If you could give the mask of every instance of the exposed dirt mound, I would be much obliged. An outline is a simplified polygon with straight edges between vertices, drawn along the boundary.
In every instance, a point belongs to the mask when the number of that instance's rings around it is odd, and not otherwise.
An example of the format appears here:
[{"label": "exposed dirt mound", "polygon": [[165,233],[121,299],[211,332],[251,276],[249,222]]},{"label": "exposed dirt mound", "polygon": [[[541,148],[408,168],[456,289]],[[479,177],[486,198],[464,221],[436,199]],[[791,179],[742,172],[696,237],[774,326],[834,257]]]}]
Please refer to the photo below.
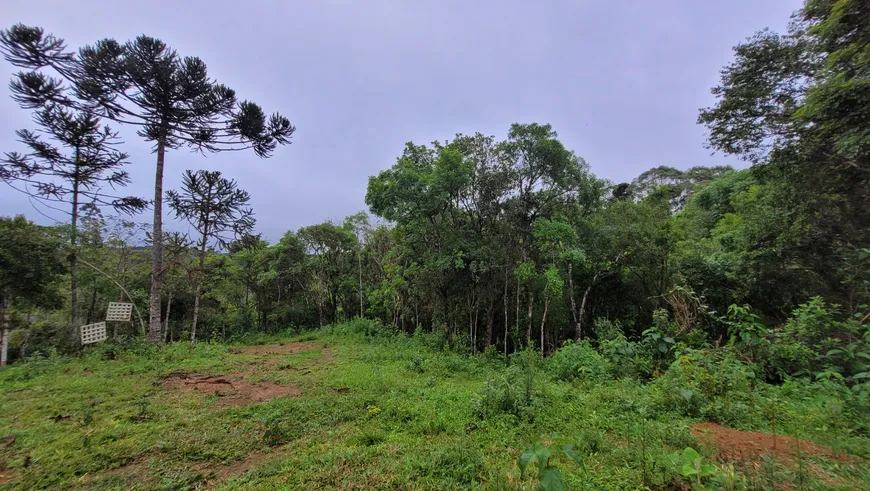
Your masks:
[{"label": "exposed dirt mound", "polygon": [[779,460],[792,461],[797,459],[799,452],[808,455],[825,457],[843,461],[851,461],[849,457],[843,454],[836,454],[830,449],[805,440],[785,436],[756,432],[748,432],[724,427],[714,423],[700,423],[692,426],[692,435],[700,441],[712,444],[717,450],[716,457],[722,461],[740,462],[747,461],[756,461],[769,454]]},{"label": "exposed dirt mound", "polygon": [[246,381],[243,374],[234,374],[215,376],[184,372],[171,374],[164,378],[164,385],[175,390],[202,393],[206,395],[215,395],[221,403],[229,405],[248,405],[286,396],[301,396],[301,390],[295,386],[283,386],[267,381],[253,383]]},{"label": "exposed dirt mound", "polygon": [[310,342],[297,342],[293,343],[276,344],[264,345],[260,345],[232,348],[229,352],[236,354],[249,354],[270,355],[297,354],[306,351],[317,349],[318,344]]}]

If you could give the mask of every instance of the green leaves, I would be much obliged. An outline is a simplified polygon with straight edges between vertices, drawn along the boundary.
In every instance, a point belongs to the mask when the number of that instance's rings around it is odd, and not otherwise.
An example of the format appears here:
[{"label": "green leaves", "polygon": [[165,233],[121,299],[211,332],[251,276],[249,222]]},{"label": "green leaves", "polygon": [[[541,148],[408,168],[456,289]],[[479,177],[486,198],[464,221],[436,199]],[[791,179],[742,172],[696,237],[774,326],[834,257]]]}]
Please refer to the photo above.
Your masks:
[{"label": "green leaves", "polygon": [[169,190],[166,195],[167,202],[177,216],[188,221],[201,235],[200,247],[204,248],[209,241],[214,240],[223,248],[230,242],[231,238],[228,234],[232,233],[232,239],[237,239],[251,232],[255,222],[252,209],[247,206],[250,199],[249,192],[239,189],[235,180],[225,178],[219,171],[211,171],[199,170],[195,172],[188,170],[183,174],[182,191]]},{"label": "green leaves", "polygon": [[536,444],[535,446],[527,450],[520,455],[519,461],[519,465],[521,472],[521,477],[523,476],[528,465],[533,462],[537,462],[539,474],[542,473],[549,463],[549,460],[552,454],[549,448],[542,445]]},{"label": "green leaves", "polygon": [[561,491],[566,488],[562,480],[561,472],[557,468],[551,467],[547,467],[546,469],[542,470],[539,476],[539,483],[545,491]]},{"label": "green leaves", "polygon": [[697,451],[690,447],[686,447],[682,453],[676,452],[671,454],[670,458],[673,463],[678,466],[681,474],[685,477],[692,479],[697,487],[704,489],[703,480],[713,476],[720,472],[718,467],[703,462],[703,459]]},{"label": "green leaves", "polygon": [[567,457],[575,461],[579,464],[585,469],[585,465],[584,461],[580,452],[575,446],[570,444],[562,445],[562,450]]},{"label": "green leaves", "polygon": [[[518,463],[522,478],[525,474],[526,469],[533,463],[537,463],[538,471],[538,482],[541,488],[547,491],[560,491],[566,488],[561,473],[559,469],[551,465],[551,460],[553,456],[552,452],[549,446],[537,442],[532,448],[526,450],[520,455]],[[585,469],[583,459],[581,454],[574,445],[566,444],[561,446],[562,454],[566,457],[578,463]]]}]

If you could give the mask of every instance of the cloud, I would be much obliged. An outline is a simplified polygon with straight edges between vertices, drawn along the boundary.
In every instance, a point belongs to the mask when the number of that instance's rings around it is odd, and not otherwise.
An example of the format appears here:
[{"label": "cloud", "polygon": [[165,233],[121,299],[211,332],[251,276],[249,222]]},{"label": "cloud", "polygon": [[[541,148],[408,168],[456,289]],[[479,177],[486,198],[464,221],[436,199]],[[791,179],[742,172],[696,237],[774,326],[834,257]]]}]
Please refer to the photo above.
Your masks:
[{"label": "cloud", "polygon": [[[596,174],[617,181],[627,180],[656,165],[683,167],[739,162],[710,154],[703,147],[703,129],[695,124],[698,108],[713,102],[708,89],[717,82],[719,68],[731,60],[731,47],[762,27],[783,28],[800,0],[738,0],[722,2],[624,0],[609,2],[474,2],[334,1],[300,2],[258,1],[241,4],[224,0],[136,2],[119,7],[103,2],[14,2],[4,7],[6,20],[42,26],[76,46],[108,36],[123,40],[145,33],[163,39],[182,54],[202,57],[214,77],[236,90],[239,96],[288,115],[298,128],[292,145],[278,150],[272,159],[260,160],[252,154],[234,153],[208,156],[178,150],[168,154],[165,189],[178,187],[183,169],[219,169],[251,193],[260,231],[273,242],[287,230],[362,211],[367,177],[392,165],[406,141],[427,142],[478,131],[503,137],[512,122],[551,122],[567,146],[588,160]],[[126,128],[133,194],[150,195],[153,184],[153,157],[148,146]],[[6,97],[0,99],[0,151],[15,151],[14,129],[32,126],[28,114]],[[47,222],[35,213],[24,197],[5,189],[0,194],[0,214],[23,213],[38,222]]]}]

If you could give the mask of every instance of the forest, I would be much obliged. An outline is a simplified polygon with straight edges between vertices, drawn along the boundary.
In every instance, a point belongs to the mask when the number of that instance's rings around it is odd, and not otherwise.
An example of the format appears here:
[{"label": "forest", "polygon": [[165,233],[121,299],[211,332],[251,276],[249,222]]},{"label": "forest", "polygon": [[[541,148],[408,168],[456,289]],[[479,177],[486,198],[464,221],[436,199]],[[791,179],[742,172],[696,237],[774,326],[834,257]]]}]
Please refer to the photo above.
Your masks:
[{"label": "forest", "polygon": [[[345,355],[376,366],[370,394],[359,395],[366,423],[387,417],[389,402],[374,400],[380,391],[397,400],[416,396],[398,389],[406,372],[421,384],[453,385],[464,405],[450,416],[432,415],[442,427],[420,431],[451,435],[454,451],[470,444],[456,441],[471,425],[481,433],[493,414],[508,414],[495,438],[529,452],[490,462],[484,443],[469,445],[481,454],[473,468],[364,481],[268,481],[238,481],[237,486],[384,488],[542,488],[751,489],[862,488],[870,483],[865,461],[870,455],[870,68],[870,5],[860,0],[807,0],[784,34],[764,29],[738,45],[712,93],[716,102],[698,113],[710,150],[734,157],[734,167],[653,167],[626,183],[597,178],[581,155],[563,144],[556,128],[543,122],[506,123],[504,135],[458,134],[448,141],[409,142],[366,183],[365,210],[345,218],[289,230],[273,244],[257,232],[256,216],[278,211],[250,208],[251,195],[219,171],[185,171],[180,189],[163,189],[163,173],[178,172],[173,154],[187,147],[204,154],[239,150],[267,159],[277,152],[291,153],[295,126],[281,113],[269,113],[208,76],[205,63],[146,36],[73,47],[38,27],[16,24],[0,32],[0,51],[14,69],[9,87],[13,101],[33,116],[33,126],[16,131],[14,148],[4,149],[0,172],[8,192],[22,192],[56,211],[64,222],[47,226],[41,216],[0,217],[0,297],[3,306],[1,384],[32,391],[32,377],[62,380],[60,368],[121,362],[164,377],[172,362],[187,370],[220,372],[235,346],[280,341],[323,344],[324,358]],[[786,458],[776,472],[721,460],[707,468],[699,462],[713,454],[688,438],[691,424],[706,421],[744,430],[779,431],[835,449],[838,457],[794,471]],[[551,474],[549,447],[534,442],[541,433],[571,433],[570,411],[571,389],[599,401],[601,414],[628,412],[650,428],[583,430],[587,445],[565,447],[564,475]],[[120,131],[153,145],[154,196],[123,196],[130,179]],[[13,484],[52,488],[72,485],[69,475],[36,474],[12,444],[0,451],[0,469],[12,470]],[[131,323],[112,323],[101,346],[82,345],[79,328],[105,319],[108,302],[133,303]],[[587,443],[624,430],[633,449],[642,434],[656,435],[631,465]],[[26,403],[4,388],[0,426],[22,429]],[[649,444],[662,455],[697,449],[681,475],[647,454]],[[488,474],[491,467],[516,472],[537,461],[540,483]],[[364,433],[365,448],[378,448],[396,428],[388,425]],[[258,423],[284,444],[293,439],[275,415]],[[355,394],[351,370],[346,375],[320,375]],[[293,430],[298,440],[333,423],[308,414],[321,427]],[[385,474],[398,471],[372,463],[388,456],[365,454],[361,459]],[[319,467],[340,458],[324,449]],[[199,476],[180,485],[196,487],[209,479]],[[667,427],[670,410],[683,429]],[[534,391],[529,373],[545,379]],[[220,461],[242,459],[240,449]],[[445,408],[458,404],[444,394]]]}]

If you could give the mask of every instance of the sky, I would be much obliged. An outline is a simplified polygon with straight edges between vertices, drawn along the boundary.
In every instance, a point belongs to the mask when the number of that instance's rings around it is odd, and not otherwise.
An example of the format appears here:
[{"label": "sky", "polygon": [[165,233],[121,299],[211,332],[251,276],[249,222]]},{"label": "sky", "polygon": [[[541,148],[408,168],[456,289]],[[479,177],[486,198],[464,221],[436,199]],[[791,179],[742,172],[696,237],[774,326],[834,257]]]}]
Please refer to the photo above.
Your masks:
[{"label": "sky", "polygon": [[[698,109],[715,103],[709,89],[718,83],[720,69],[732,60],[732,47],[765,26],[782,32],[801,0],[645,0],[505,1],[318,0],[310,2],[201,0],[130,2],[47,0],[36,2],[2,2],[0,14],[7,26],[17,22],[41,26],[76,48],[110,36],[122,42],[144,33],[161,39],[185,56],[198,56],[207,63],[210,75],[269,112],[282,112],[297,128],[291,145],[279,148],[271,159],[260,159],[250,152],[202,155],[182,149],[168,153],[163,189],[178,189],[184,169],[219,170],[250,193],[258,222],[256,230],[274,242],[288,230],[344,217],[366,209],[364,201],[368,177],[393,165],[406,142],[425,143],[478,132],[504,139],[511,123],[551,123],[565,145],[587,161],[596,175],[617,182],[628,181],[649,168],[666,165],[683,169],[698,165],[744,165],[732,157],[713,155],[704,146],[704,128],[696,124]],[[126,128],[122,128],[133,183],[124,194],[153,197],[154,159],[150,146]],[[0,152],[23,150],[13,134],[17,128],[33,128],[29,112],[17,108],[4,85],[0,97]],[[36,212],[26,197],[9,188],[0,188],[0,215],[24,214],[36,223],[53,223]],[[169,221],[164,228],[187,231],[187,226]],[[18,71],[0,59],[4,76]],[[150,223],[150,211],[135,218]],[[64,215],[40,208],[58,220]]]}]

